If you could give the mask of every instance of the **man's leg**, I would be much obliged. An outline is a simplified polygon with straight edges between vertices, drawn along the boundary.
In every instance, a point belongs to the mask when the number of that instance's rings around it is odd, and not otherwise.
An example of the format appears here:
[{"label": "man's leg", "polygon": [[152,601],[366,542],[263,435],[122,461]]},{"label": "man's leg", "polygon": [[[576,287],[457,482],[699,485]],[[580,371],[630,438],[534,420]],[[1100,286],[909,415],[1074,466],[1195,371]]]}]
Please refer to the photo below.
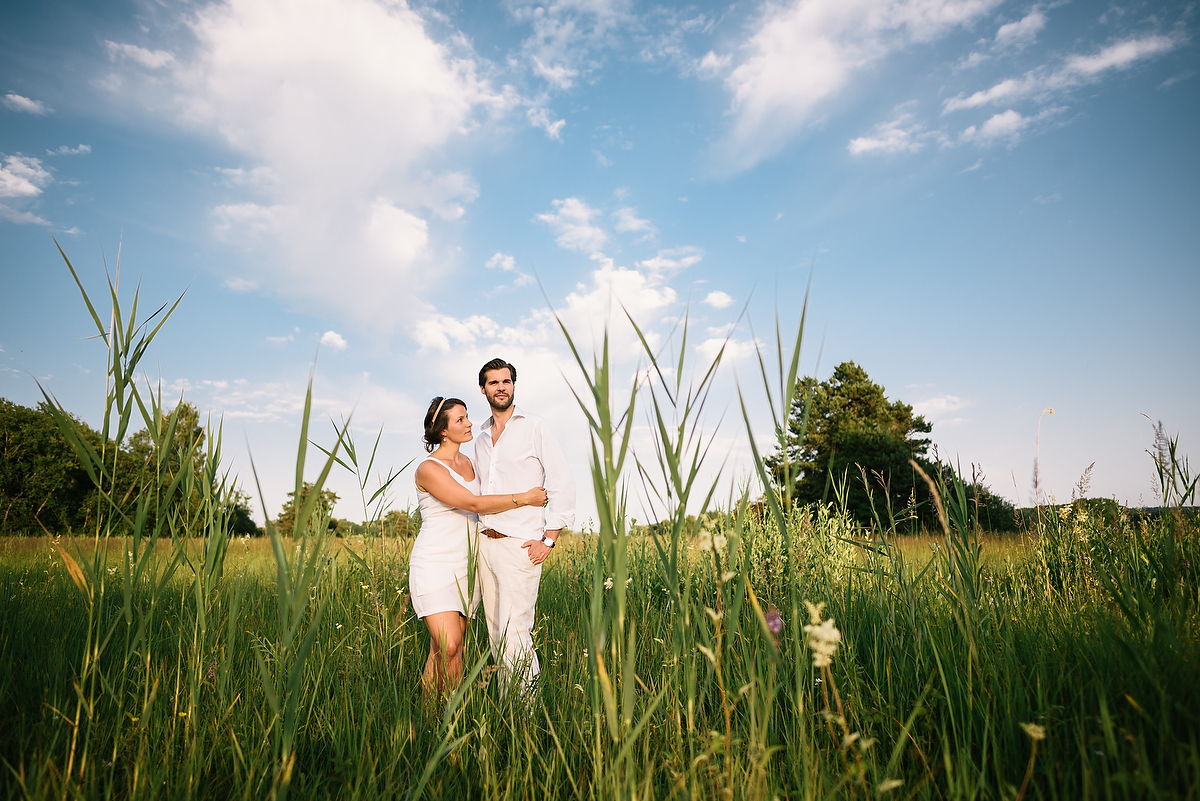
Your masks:
[{"label": "man's leg", "polygon": [[487,567],[483,569],[485,614],[487,618],[493,659],[502,666],[507,678],[515,677],[526,690],[530,688],[541,670],[532,644],[532,633],[538,588],[542,567],[531,563],[526,550],[521,548],[522,539],[508,538],[500,540],[489,540],[482,550],[481,564],[486,562]]}]

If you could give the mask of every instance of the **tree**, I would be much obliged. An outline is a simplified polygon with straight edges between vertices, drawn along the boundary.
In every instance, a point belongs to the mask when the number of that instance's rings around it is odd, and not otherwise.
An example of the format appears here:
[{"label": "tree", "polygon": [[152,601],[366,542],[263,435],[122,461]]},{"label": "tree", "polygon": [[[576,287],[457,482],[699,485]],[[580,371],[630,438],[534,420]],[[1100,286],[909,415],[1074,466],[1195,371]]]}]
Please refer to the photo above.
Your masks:
[{"label": "tree", "polygon": [[[42,534],[45,529],[55,534],[85,524],[94,488],[89,477],[43,402],[34,410],[0,398],[0,533]],[[95,446],[99,444],[99,435],[80,421],[80,428]]]},{"label": "tree", "polygon": [[794,498],[800,503],[835,499],[839,485],[845,485],[847,508],[865,524],[872,519],[871,507],[863,480],[863,473],[872,487],[876,508],[886,523],[888,501],[895,513],[929,498],[928,488],[908,460],[915,459],[932,476],[937,468],[926,457],[932,425],[920,415],[914,416],[912,406],[899,401],[888,401],[883,387],[871,381],[865,370],[850,360],[838,365],[829,379],[818,383],[814,377],[805,377],[798,386],[789,415],[786,450],[768,457],[767,462],[780,488],[790,482]]},{"label": "tree", "polygon": [[[302,493],[298,503],[294,491],[290,492],[276,522],[276,527],[282,537],[291,537],[294,531],[298,506],[303,506],[306,500],[314,488],[310,482],[304,482]],[[310,525],[315,525],[336,526],[336,522],[332,519],[332,511],[340,497],[332,491],[327,489],[322,489],[313,507]]]}]

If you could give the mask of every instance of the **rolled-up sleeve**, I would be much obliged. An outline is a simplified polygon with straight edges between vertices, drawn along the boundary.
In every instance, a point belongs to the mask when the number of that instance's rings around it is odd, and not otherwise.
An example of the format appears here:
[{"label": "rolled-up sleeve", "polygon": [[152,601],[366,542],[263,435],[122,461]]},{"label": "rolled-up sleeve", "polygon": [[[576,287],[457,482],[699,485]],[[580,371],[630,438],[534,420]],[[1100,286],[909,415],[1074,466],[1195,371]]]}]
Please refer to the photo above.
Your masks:
[{"label": "rolled-up sleeve", "polygon": [[572,527],[575,517],[576,493],[575,483],[565,456],[556,438],[545,422],[539,420],[536,445],[545,476],[544,486],[548,497],[545,519],[545,529],[550,531]]}]

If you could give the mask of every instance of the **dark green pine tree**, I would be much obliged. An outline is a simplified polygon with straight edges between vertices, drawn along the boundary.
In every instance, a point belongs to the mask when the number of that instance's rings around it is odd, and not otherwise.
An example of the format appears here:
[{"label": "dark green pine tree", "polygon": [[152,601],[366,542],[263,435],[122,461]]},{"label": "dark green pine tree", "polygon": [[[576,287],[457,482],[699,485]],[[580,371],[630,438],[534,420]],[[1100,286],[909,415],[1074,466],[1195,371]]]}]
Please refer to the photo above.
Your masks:
[{"label": "dark green pine tree", "polygon": [[908,460],[915,459],[932,477],[938,468],[926,458],[932,425],[902,401],[889,401],[882,386],[870,380],[865,370],[849,360],[838,365],[828,380],[818,382],[812,376],[803,379],[791,404],[785,452],[767,457],[779,488],[790,484],[796,502],[834,501],[838,484],[847,487],[847,507],[861,522],[868,523],[872,516],[861,470],[866,471],[881,519],[887,524],[887,502],[895,513],[929,499],[928,489]]}]

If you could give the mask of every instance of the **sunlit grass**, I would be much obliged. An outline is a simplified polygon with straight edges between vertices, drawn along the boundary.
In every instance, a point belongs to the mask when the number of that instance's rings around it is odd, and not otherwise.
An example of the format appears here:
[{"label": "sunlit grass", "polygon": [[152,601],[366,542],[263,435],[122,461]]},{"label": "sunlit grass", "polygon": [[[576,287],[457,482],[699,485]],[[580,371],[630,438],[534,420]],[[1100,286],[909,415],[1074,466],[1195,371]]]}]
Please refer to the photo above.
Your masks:
[{"label": "sunlit grass", "polygon": [[[713,486],[699,483],[711,436],[701,411],[721,357],[692,371],[683,334],[666,371],[645,340],[654,386],[631,386],[613,375],[605,351],[580,359],[593,452],[592,487],[600,519],[596,535],[564,538],[543,572],[534,640],[544,670],[532,697],[506,691],[489,663],[483,620],[468,627],[463,685],[451,696],[426,705],[419,682],[429,642],[407,599],[407,539],[335,539],[310,505],[297,511],[295,538],[229,539],[221,510],[231,484],[219,472],[219,431],[208,438],[212,467],[202,475],[163,473],[142,498],[107,497],[104,453],[80,453],[95,473],[104,506],[88,536],[0,541],[0,746],[7,796],[37,798],[679,798],[1194,798],[1200,791],[1200,540],[1194,515],[1181,510],[1151,521],[1101,520],[1079,504],[1043,510],[1034,529],[1009,539],[982,536],[963,485],[934,481],[943,529],[935,538],[878,537],[834,506],[796,507],[783,495],[714,501]],[[157,398],[142,398],[129,378],[145,350],[133,311],[122,318],[114,286],[112,323],[93,315],[110,348],[105,437],[128,430],[134,412],[170,435]],[[762,361],[762,376],[779,423],[795,388],[801,334]],[[314,493],[337,464],[360,475],[364,506],[381,515],[384,508],[344,424],[319,465]],[[646,487],[665,526],[657,537],[631,536],[624,502],[631,474]],[[1195,482],[1172,442],[1156,459],[1169,506],[1194,497]],[[635,412],[647,415],[655,432],[652,453],[633,453],[626,438]],[[297,489],[305,476],[310,411],[305,408],[297,460]]]}]

